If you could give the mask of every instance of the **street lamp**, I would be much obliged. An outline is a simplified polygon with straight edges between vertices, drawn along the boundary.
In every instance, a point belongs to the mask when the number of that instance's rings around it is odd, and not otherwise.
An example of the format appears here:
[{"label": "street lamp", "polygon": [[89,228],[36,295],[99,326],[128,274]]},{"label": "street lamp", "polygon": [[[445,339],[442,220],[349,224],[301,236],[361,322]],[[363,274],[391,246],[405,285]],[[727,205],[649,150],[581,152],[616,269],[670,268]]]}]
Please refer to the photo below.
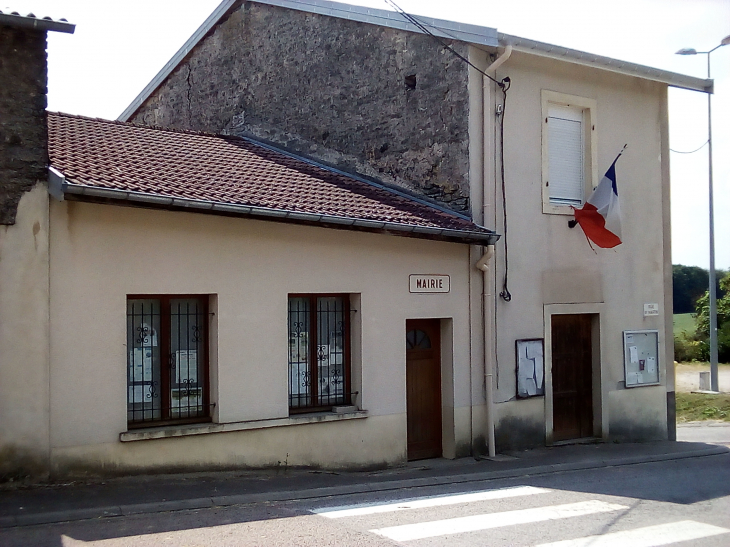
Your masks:
[{"label": "street lamp", "polygon": [[[709,234],[710,256],[709,279],[709,324],[710,346],[710,363],[711,391],[719,392],[718,377],[718,356],[717,323],[716,283],[715,262],[714,225],[713,167],[712,157],[712,116],[711,103],[712,93],[708,93],[708,143],[709,165]],[[675,53],[681,55],[692,55],[705,54],[707,58],[707,78],[711,79],[710,60],[710,54],[719,48],[730,44],[730,34],[722,39],[721,43],[709,51],[699,52],[692,48],[683,48]]]}]

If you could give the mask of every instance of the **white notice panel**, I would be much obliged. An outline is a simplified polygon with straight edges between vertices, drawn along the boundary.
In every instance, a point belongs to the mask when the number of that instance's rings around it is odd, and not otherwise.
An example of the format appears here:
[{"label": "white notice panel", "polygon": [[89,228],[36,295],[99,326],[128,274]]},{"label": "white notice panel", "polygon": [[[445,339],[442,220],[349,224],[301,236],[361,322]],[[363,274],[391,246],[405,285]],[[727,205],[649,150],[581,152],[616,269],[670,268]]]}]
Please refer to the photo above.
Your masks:
[{"label": "white notice panel", "polygon": [[658,330],[643,330],[639,331],[624,331],[625,386],[634,387],[659,384],[658,337]]},{"label": "white notice panel", "polygon": [[518,398],[524,398],[544,395],[544,343],[543,339],[516,340],[517,368],[517,394]]},{"label": "white notice panel", "polygon": [[413,274],[409,276],[410,293],[446,293],[450,292],[450,275],[417,274]]}]

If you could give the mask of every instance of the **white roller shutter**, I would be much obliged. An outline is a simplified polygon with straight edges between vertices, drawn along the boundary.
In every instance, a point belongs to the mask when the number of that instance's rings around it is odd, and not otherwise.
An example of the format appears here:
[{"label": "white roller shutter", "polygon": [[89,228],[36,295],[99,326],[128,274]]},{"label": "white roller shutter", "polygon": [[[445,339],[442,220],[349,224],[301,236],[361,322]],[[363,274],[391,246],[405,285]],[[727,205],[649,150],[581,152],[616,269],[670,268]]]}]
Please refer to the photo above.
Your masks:
[{"label": "white roller shutter", "polygon": [[548,161],[549,165],[548,178],[549,199],[551,203],[562,205],[579,205],[583,204],[585,183],[583,113],[582,109],[565,106],[550,105],[548,113]]}]

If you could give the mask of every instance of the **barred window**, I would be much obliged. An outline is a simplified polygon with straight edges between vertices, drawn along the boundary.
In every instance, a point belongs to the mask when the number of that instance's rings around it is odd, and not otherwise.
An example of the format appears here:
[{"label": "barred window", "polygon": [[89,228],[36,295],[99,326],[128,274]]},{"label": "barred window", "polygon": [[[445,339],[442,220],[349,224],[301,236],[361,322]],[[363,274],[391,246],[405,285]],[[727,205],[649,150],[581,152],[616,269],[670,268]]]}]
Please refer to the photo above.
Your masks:
[{"label": "barred window", "polygon": [[130,296],[127,300],[127,337],[128,359],[127,418],[130,427],[157,425],[161,422],[180,423],[207,421],[209,416],[208,359],[207,332],[207,296]]},{"label": "barred window", "polygon": [[346,405],[350,403],[350,355],[349,300],[346,295],[315,295],[290,295],[288,302],[288,319],[289,341],[288,345],[289,399],[290,413],[330,409],[336,405]]}]

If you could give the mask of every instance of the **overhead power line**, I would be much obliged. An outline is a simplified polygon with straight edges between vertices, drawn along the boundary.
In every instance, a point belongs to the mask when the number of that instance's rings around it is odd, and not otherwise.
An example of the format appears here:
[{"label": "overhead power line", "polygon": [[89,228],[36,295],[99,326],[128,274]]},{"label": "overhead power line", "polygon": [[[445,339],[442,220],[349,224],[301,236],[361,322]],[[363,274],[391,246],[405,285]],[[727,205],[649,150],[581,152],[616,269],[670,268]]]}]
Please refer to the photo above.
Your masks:
[{"label": "overhead power line", "polygon": [[690,151],[680,151],[672,149],[669,150],[672,152],[683,154],[691,154],[697,152],[706,146],[709,142],[709,140],[703,143],[700,147],[694,150]]},{"label": "overhead power line", "polygon": [[401,8],[392,0],[383,0],[394,9],[409,22],[426,34],[430,36],[441,44],[446,49],[458,58],[487,78],[501,87],[504,88],[505,84],[503,81],[499,81],[477,67],[447,43],[433,33],[420,21],[417,18],[406,12]]}]

